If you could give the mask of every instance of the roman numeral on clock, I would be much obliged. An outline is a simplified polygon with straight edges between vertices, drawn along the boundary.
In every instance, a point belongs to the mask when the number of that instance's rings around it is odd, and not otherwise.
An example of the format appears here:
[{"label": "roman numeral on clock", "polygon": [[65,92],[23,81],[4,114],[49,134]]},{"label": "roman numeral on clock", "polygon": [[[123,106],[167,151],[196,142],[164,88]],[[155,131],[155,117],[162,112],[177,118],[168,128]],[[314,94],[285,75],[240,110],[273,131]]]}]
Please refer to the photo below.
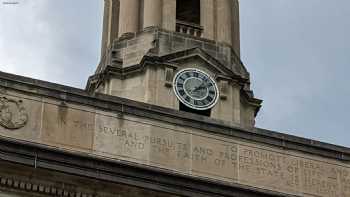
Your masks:
[{"label": "roman numeral on clock", "polygon": [[208,103],[212,102],[213,100],[213,99],[209,94],[208,98],[207,96],[205,100],[209,102]]},{"label": "roman numeral on clock", "polygon": [[181,96],[184,96],[186,94],[184,90],[182,89],[178,91]]},{"label": "roman numeral on clock", "polygon": [[183,83],[185,80],[185,78],[182,74],[179,78],[179,82]]},{"label": "roman numeral on clock", "polygon": [[205,105],[209,104],[210,102],[208,99],[208,97],[202,101],[204,104]]}]

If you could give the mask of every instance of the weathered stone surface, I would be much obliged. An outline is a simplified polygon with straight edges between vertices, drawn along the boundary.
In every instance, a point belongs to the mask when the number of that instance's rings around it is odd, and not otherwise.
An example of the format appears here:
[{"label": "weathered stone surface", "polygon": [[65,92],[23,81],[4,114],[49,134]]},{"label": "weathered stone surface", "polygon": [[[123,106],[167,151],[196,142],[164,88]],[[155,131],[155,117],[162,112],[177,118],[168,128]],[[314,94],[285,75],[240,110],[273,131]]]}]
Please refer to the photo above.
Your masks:
[{"label": "weathered stone surface", "polygon": [[78,109],[74,109],[70,107],[64,102],[57,105],[45,103],[44,105],[43,116],[42,123],[43,121],[42,132],[42,141],[47,144],[71,149],[90,151],[92,148],[93,140],[93,136],[95,128],[94,124],[95,118],[95,114],[91,112]]},{"label": "weathered stone surface", "polygon": [[113,158],[123,158],[127,160],[134,161],[143,164],[149,164],[149,149],[150,147],[145,144],[145,136],[149,136],[150,129],[150,125],[141,125],[134,122],[126,120],[122,118],[115,118],[113,114],[103,113],[96,115],[96,129],[94,135],[94,144],[93,149],[94,153]]},{"label": "weathered stone surface", "polygon": [[[220,99],[217,104],[212,109],[211,117],[220,120],[229,122],[233,125],[240,125],[244,127],[251,128],[254,124],[255,112],[260,107],[260,102],[246,101],[247,97],[240,91],[249,78],[249,75],[244,66],[228,44],[210,41],[206,39],[196,38],[183,34],[175,32],[171,32],[152,27],[140,32],[131,34],[130,37],[126,37],[115,41],[112,45],[108,55],[104,58],[96,72],[109,78],[100,78],[101,81],[93,83],[101,84],[99,88],[93,89],[94,84],[89,83],[90,91],[97,92],[130,99],[151,104],[179,110],[179,102],[176,97],[171,88],[164,85],[164,67],[168,66],[172,67],[174,74],[179,70],[186,67],[194,67],[205,71],[210,70],[214,79],[219,83],[217,76],[224,77],[228,82],[228,89],[232,89],[236,88],[237,90],[227,92],[226,100]],[[237,81],[227,80],[238,76],[242,77]],[[232,108],[225,106],[235,106]],[[250,88],[244,88],[245,91]],[[96,74],[94,77],[99,78]]]},{"label": "weathered stone surface", "polygon": [[258,148],[247,146],[239,146],[239,181],[253,186],[258,186],[279,191],[287,192],[292,193],[299,193],[298,190],[300,183],[300,173],[298,167],[297,159],[294,157],[286,155],[286,153],[282,154],[278,152],[266,150],[264,147]]},{"label": "weathered stone surface", "polygon": [[[24,125],[18,128],[7,128],[1,125],[0,126],[0,135],[8,137],[11,137],[27,141],[31,141],[38,142],[40,137],[40,133],[42,121],[42,109],[43,105],[39,98],[32,97],[32,98],[23,95],[21,96],[17,94],[0,94],[0,97],[15,101],[20,102],[26,116],[26,121]],[[14,111],[10,110],[18,109],[14,102],[9,102],[10,107],[9,111],[5,111],[6,109],[2,110],[5,119],[5,115],[10,120],[16,121],[19,117],[13,117],[19,115]]]},{"label": "weathered stone surface", "polygon": [[187,133],[179,132],[157,126],[152,126],[151,132],[149,137],[150,149],[150,164],[151,164],[165,168],[171,169],[183,173],[190,174],[191,164],[191,160],[187,158],[191,154],[190,145],[191,135]]},{"label": "weathered stone surface", "polygon": [[332,159],[276,147],[269,145],[211,133],[201,129],[196,129],[178,124],[171,124],[164,121],[129,115],[120,112],[104,111],[90,107],[77,105],[53,99],[27,96],[16,93],[8,93],[1,95],[16,100],[21,100],[28,113],[28,122],[24,127],[17,130],[8,130],[1,127],[0,132],[2,136],[53,146],[76,152],[92,154],[97,157],[107,158],[118,161],[123,161],[167,170],[185,175],[220,181],[229,184],[233,183],[290,194],[304,196],[341,197],[350,196],[350,168],[349,164]]},{"label": "weathered stone surface", "polygon": [[11,192],[7,192],[3,191],[0,190],[0,196],[3,197],[25,197],[25,196],[23,193],[22,195]]},{"label": "weathered stone surface", "polygon": [[231,182],[236,180],[238,171],[237,165],[238,165],[237,151],[238,145],[215,139],[209,137],[205,137],[197,135],[193,135],[192,140],[192,174],[195,175]]}]

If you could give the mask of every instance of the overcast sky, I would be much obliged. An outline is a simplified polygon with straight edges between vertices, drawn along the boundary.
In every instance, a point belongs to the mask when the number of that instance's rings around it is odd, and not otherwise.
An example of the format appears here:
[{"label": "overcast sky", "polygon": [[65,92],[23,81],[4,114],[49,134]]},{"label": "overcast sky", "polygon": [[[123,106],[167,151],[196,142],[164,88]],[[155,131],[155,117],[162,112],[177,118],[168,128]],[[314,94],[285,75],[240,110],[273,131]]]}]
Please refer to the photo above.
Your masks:
[{"label": "overcast sky", "polygon": [[[347,125],[349,119],[348,112],[350,108],[350,90],[348,77],[350,69],[350,0],[240,0],[242,60],[250,72],[252,79],[252,87],[257,97],[264,100],[263,107],[257,118],[257,126],[264,128],[350,147],[350,134]],[[26,76],[76,87],[84,88],[87,79],[94,71],[99,61],[102,20],[102,0],[0,0],[0,70]]]}]

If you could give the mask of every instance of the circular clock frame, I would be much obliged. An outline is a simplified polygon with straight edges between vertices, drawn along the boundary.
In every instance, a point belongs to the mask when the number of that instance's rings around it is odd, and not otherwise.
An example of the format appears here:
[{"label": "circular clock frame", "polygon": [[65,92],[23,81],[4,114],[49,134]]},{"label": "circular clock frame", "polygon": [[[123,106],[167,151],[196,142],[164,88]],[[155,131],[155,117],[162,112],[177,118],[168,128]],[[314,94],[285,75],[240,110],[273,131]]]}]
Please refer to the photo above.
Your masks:
[{"label": "circular clock frame", "polygon": [[[195,68],[186,68],[179,71],[175,76],[173,80],[173,89],[176,96],[181,103],[188,107],[192,109],[199,110],[201,111],[210,109],[215,106],[218,100],[219,96],[219,91],[216,83],[214,79],[210,75],[203,71]],[[190,91],[189,89],[192,85],[192,89]]]}]

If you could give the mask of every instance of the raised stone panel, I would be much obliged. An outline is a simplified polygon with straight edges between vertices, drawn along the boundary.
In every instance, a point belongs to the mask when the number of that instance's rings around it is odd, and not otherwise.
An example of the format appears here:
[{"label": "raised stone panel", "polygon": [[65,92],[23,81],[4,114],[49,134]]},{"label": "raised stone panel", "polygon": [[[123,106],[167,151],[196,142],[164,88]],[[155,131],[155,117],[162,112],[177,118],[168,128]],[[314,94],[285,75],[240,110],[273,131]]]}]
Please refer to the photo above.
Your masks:
[{"label": "raised stone panel", "polygon": [[49,144],[49,145],[62,147],[72,149],[88,151],[90,152],[92,150],[93,138],[95,127],[94,123],[95,119],[95,114],[90,111],[85,111],[69,107],[66,103],[63,102],[59,105],[45,103],[43,113],[42,139],[43,143]]},{"label": "raised stone panel", "polygon": [[[40,142],[40,132],[42,124],[42,113],[43,105],[39,98],[22,96],[15,93],[8,93],[6,94],[0,94],[0,120],[3,124],[0,124],[0,135],[2,136],[14,138],[23,140],[27,141]],[[20,107],[23,107],[22,115],[18,113]]]},{"label": "raised stone panel", "polygon": [[190,158],[191,156],[191,134],[173,130],[158,126],[152,126],[151,129],[150,136],[146,137],[146,141],[150,146],[150,164],[169,169],[183,173],[190,174],[192,161]]},{"label": "raised stone panel", "polygon": [[235,144],[215,139],[209,137],[205,137],[197,135],[193,135],[192,140],[192,174],[198,176],[207,177],[224,181],[232,182],[237,180],[238,168],[238,164],[237,145]]},{"label": "raised stone panel", "polygon": [[239,182],[253,186],[285,192],[299,194],[300,178],[300,171],[298,167],[298,161],[296,157],[290,156],[273,151],[265,150],[263,148],[256,148],[243,145],[239,145],[239,154],[238,158],[239,168]]},{"label": "raised stone panel", "polygon": [[148,137],[150,132],[150,125],[143,124],[133,121],[126,120],[121,118],[116,118],[105,113],[100,113],[96,115],[96,128],[94,136],[94,141],[93,152],[98,155],[106,156],[112,158],[122,158],[125,160],[134,161],[143,164],[149,164],[149,153],[150,148],[146,141]]},{"label": "raised stone panel", "polygon": [[145,84],[146,78],[142,75],[135,75],[137,76],[131,78],[127,78],[123,80],[117,79],[111,79],[110,81],[111,95],[116,96],[130,99],[141,102],[145,102],[145,98],[146,92]]},{"label": "raised stone panel", "polygon": [[344,173],[339,166],[327,164],[326,162],[314,161],[314,160],[298,158],[298,162],[299,166],[298,167],[300,171],[301,175],[301,188],[304,193],[316,196],[323,196],[327,197],[329,196],[333,197],[349,196],[344,194],[348,192],[341,190],[341,178]]}]

